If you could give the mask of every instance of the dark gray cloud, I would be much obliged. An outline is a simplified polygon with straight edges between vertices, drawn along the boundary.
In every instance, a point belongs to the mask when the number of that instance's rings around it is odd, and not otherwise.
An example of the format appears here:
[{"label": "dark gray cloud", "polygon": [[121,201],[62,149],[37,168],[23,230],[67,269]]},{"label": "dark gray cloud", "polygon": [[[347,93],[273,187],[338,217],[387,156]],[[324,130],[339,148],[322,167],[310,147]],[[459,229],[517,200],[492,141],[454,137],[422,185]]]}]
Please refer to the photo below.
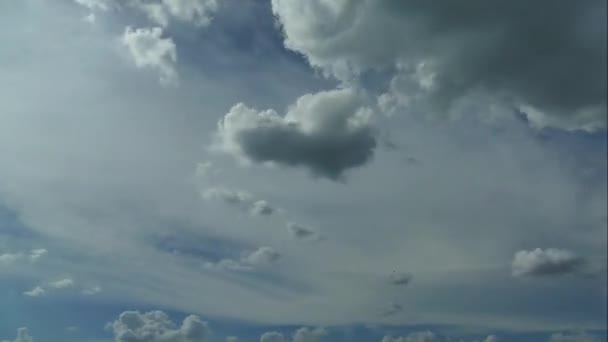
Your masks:
[{"label": "dark gray cloud", "polygon": [[567,250],[551,248],[543,249],[538,248],[530,251],[523,250],[515,253],[512,265],[512,274],[515,276],[546,276],[572,274],[580,272],[585,264],[585,260],[572,252]]},{"label": "dark gray cloud", "polygon": [[312,229],[296,223],[289,222],[285,225],[290,235],[296,239],[303,240],[317,240],[321,238],[318,232]]},{"label": "dark gray cloud", "polygon": [[460,106],[462,111],[470,110],[468,102],[487,102],[487,106],[479,109],[490,112],[497,104],[522,111],[534,125],[588,130],[605,129],[606,123],[606,0],[559,1],[543,0],[531,2],[525,1],[477,0],[451,4],[417,0],[392,1],[386,0],[343,1],[317,0],[303,2],[296,0],[272,0],[273,9],[283,26],[286,47],[304,54],[312,65],[342,79],[349,79],[372,68],[396,68],[396,74],[390,95],[410,110],[449,112]]},{"label": "dark gray cloud", "polygon": [[304,95],[282,116],[273,110],[259,111],[247,107],[243,104],[236,104],[219,123],[215,147],[242,160],[258,163],[271,162],[287,166],[308,168],[313,174],[335,180],[341,178],[345,170],[363,165],[370,160],[377,144],[374,130],[371,125],[371,110],[363,105],[363,100],[357,92],[351,89],[336,90]]}]

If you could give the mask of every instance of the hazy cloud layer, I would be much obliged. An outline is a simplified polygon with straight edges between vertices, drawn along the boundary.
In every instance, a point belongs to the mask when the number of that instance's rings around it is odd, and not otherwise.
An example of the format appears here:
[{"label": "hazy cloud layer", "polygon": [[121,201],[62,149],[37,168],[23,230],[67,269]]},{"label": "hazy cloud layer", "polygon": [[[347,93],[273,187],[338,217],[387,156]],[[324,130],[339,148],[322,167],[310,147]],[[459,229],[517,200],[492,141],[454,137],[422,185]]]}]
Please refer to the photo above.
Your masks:
[{"label": "hazy cloud layer", "polygon": [[572,252],[567,250],[551,248],[543,249],[538,248],[530,251],[523,250],[515,253],[512,265],[512,272],[514,276],[547,276],[573,274],[581,271],[585,263],[583,259]]},{"label": "hazy cloud layer", "polygon": [[232,107],[219,123],[214,147],[239,159],[257,163],[272,162],[282,165],[307,168],[315,175],[329,178],[335,180],[341,178],[345,170],[366,164],[372,157],[377,142],[371,123],[371,110],[364,105],[360,94],[351,89],[341,89],[304,95],[281,117],[275,110],[258,111],[240,103]]},{"label": "hazy cloud layer", "polygon": [[487,110],[498,105],[521,111],[536,125],[589,130],[606,128],[606,2],[602,0],[587,0],[556,4],[552,1],[470,1],[465,4],[449,5],[413,0],[395,2],[389,1],[279,0],[273,0],[272,5],[285,33],[285,46],[306,56],[310,64],[342,79],[347,79],[373,68],[396,69],[396,75],[408,87],[394,88],[393,95],[408,103],[423,98],[419,106],[406,106],[405,111],[447,112],[472,98],[488,104]]},{"label": "hazy cloud layer", "polygon": [[596,337],[588,334],[584,332],[574,332],[572,333],[556,333],[551,335],[549,342],[598,342],[601,340]]}]

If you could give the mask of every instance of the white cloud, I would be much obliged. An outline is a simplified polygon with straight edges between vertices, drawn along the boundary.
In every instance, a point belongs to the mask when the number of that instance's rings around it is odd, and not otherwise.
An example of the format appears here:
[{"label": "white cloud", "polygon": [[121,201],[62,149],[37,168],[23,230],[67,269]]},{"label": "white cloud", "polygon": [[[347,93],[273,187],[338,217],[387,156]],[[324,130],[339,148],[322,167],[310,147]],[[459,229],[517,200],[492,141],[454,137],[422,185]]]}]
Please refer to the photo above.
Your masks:
[{"label": "white cloud", "polygon": [[[438,6],[435,2],[400,1],[396,3],[371,0],[356,1],[336,0],[272,0],[272,6],[285,34],[285,46],[304,55],[311,65],[343,80],[350,81],[366,71],[398,69],[394,76],[410,84],[404,89],[392,89],[391,93],[406,102],[414,101],[423,106],[405,106],[402,110],[410,114],[447,113],[451,112],[462,102],[477,102],[479,93],[488,98],[479,100],[489,105],[479,109],[482,115],[496,106],[507,107],[510,111],[522,110],[535,125],[571,129],[598,130],[606,127],[606,60],[605,38],[606,3],[602,1],[570,3],[556,7],[550,0],[525,4],[525,11],[519,2],[506,2],[499,0],[467,3],[457,8]],[[527,13],[543,13],[543,21]]]},{"label": "white cloud", "polygon": [[74,281],[70,278],[63,278],[65,279],[61,279],[54,281],[48,283],[48,287],[50,287],[56,289],[64,289],[74,287],[75,285]]},{"label": "white cloud", "polygon": [[267,332],[263,334],[262,334],[260,338],[260,342],[284,342],[285,340],[284,336],[281,333],[277,332]]},{"label": "white cloud", "polygon": [[22,293],[25,295],[31,297],[38,297],[43,295],[47,292],[46,291],[43,287],[39,286],[37,286],[29,290]]},{"label": "white cloud", "polygon": [[236,337],[234,336],[230,336],[226,338],[226,342],[237,342],[240,340]]},{"label": "white cloud", "polygon": [[[17,336],[12,342],[33,342],[34,340],[29,334],[28,330],[26,327],[22,327],[17,329]],[[12,341],[7,340],[3,340],[3,342],[10,342]]]},{"label": "white cloud", "polygon": [[199,26],[205,26],[210,24],[214,15],[218,8],[218,0],[164,0],[154,1],[136,0],[131,4],[136,8],[142,11],[153,21],[162,26],[168,26],[171,19],[175,19],[193,24]]},{"label": "white cloud", "polygon": [[484,340],[484,342],[499,342],[499,340],[497,336],[493,335],[491,335],[487,336]]},{"label": "white cloud", "polygon": [[48,253],[49,252],[45,249],[35,249],[31,251],[29,256],[32,261],[36,261],[41,258],[47,255]]},{"label": "white cloud", "polygon": [[87,287],[82,290],[82,294],[87,295],[94,295],[100,293],[102,290],[103,289],[99,286],[95,285],[93,286]]},{"label": "white cloud", "polygon": [[6,266],[11,265],[23,257],[23,253],[3,253],[5,254],[0,254],[0,265],[4,265]]},{"label": "white cloud", "polygon": [[240,103],[236,105],[220,120],[213,148],[231,155],[242,161],[261,163],[270,162],[293,167],[305,167],[315,175],[335,179],[341,178],[345,170],[366,164],[372,157],[376,144],[375,132],[371,125],[372,111],[363,105],[362,95],[352,89],[340,89],[301,96],[290,108],[283,117],[273,110],[258,111]]},{"label": "white cloud", "polygon": [[283,256],[272,248],[267,246],[263,246],[252,252],[246,254],[238,261],[231,259],[223,259],[215,263],[209,262],[205,263],[204,267],[208,269],[228,270],[235,271],[249,271],[253,270],[257,267],[262,267],[276,262]]},{"label": "white cloud", "polygon": [[111,330],[114,336],[116,342],[190,342],[206,342],[211,332],[207,322],[202,321],[198,316],[192,315],[185,318],[179,328],[172,322],[167,314],[161,311],[153,311],[142,313],[135,311],[126,311],[120,314],[117,320],[107,325],[107,329]]},{"label": "white cloud", "polygon": [[410,334],[406,336],[397,337],[385,336],[382,340],[382,342],[435,342],[439,341],[438,337],[434,333],[430,331],[424,331],[422,332],[415,332]]},{"label": "white cloud", "polygon": [[548,248],[544,250],[537,248],[530,251],[522,250],[515,253],[512,265],[512,274],[515,276],[545,276],[571,274],[581,271],[584,264],[584,259],[570,251],[562,249]]},{"label": "white cloud", "polygon": [[176,46],[171,37],[163,37],[163,29],[159,27],[149,28],[138,28],[126,27],[122,37],[122,44],[127,47],[131,57],[138,68],[150,68],[156,70],[160,75],[160,83],[166,85],[175,85],[178,81],[178,75],[176,70],[177,54]]},{"label": "white cloud", "polygon": [[74,0],[76,3],[82,6],[86,7],[91,10],[108,11],[113,5],[113,1],[115,0]]},{"label": "white cloud", "polygon": [[320,342],[323,338],[323,337],[327,336],[327,331],[323,328],[313,328],[303,327],[295,331],[293,338],[293,342]]}]

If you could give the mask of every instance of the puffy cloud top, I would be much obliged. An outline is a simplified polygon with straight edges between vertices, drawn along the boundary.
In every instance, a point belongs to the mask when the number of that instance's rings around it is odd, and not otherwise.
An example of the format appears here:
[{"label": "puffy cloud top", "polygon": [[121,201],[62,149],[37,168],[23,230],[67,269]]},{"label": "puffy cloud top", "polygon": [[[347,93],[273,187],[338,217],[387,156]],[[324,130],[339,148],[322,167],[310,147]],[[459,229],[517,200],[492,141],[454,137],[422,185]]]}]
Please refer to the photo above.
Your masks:
[{"label": "puffy cloud top", "polygon": [[365,164],[372,157],[376,144],[375,133],[371,125],[371,110],[363,105],[363,100],[360,94],[352,89],[341,89],[304,95],[291,106],[285,116],[281,116],[273,110],[259,111],[250,108],[241,103],[234,106],[218,124],[216,148],[243,160],[260,163],[273,162],[281,165],[306,167],[316,175],[334,179],[340,178],[345,170]]},{"label": "puffy cloud top", "polygon": [[122,38],[122,42],[127,48],[136,66],[142,68],[151,68],[157,70],[160,75],[160,80],[162,84],[168,85],[177,83],[178,76],[175,67],[177,60],[177,51],[176,46],[171,38],[162,38],[163,32],[161,27],[147,28],[140,28],[134,29],[131,27],[127,27],[124,32]]},{"label": "puffy cloud top", "polygon": [[265,332],[260,338],[260,342],[283,342],[285,341],[284,337],[281,333],[275,332]]},{"label": "puffy cloud top", "polygon": [[475,93],[482,93],[489,98],[488,108],[498,104],[522,111],[535,125],[589,130],[606,129],[606,0],[591,0],[560,2],[558,6],[551,0],[530,2],[522,0],[508,1],[496,0],[446,4],[431,1],[409,0],[400,1],[378,0],[349,1],[345,0],[272,0],[273,11],[282,25],[287,47],[305,55],[311,64],[338,78],[349,79],[364,71],[376,68],[396,69],[399,77],[414,85],[395,95],[411,101],[415,89],[424,94],[425,111],[449,111],[459,102]]},{"label": "puffy cloud top", "polygon": [[576,273],[580,271],[584,265],[584,259],[567,250],[561,249],[549,248],[545,250],[538,248],[531,251],[524,250],[516,252],[512,264],[512,274],[515,276],[540,276],[559,275]]},{"label": "puffy cloud top", "polygon": [[120,342],[202,342],[206,341],[210,333],[210,330],[207,323],[202,321],[198,316],[192,315],[185,318],[180,327],[176,327],[175,323],[171,321],[168,315],[161,311],[153,311],[142,313],[135,311],[127,311],[122,313],[116,321],[107,326],[114,334],[115,341]]}]

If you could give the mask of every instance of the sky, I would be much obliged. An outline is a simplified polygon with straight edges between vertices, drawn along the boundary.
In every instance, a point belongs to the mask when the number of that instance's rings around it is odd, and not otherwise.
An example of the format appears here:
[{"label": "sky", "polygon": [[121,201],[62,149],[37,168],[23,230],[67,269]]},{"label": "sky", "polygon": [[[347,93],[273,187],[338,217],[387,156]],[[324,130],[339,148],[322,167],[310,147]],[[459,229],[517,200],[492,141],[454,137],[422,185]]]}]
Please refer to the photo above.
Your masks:
[{"label": "sky", "polygon": [[454,2],[363,0],[1,0],[0,13],[0,341],[17,342],[497,342],[595,342],[607,340],[607,184],[607,0],[554,1],[493,0]]}]

